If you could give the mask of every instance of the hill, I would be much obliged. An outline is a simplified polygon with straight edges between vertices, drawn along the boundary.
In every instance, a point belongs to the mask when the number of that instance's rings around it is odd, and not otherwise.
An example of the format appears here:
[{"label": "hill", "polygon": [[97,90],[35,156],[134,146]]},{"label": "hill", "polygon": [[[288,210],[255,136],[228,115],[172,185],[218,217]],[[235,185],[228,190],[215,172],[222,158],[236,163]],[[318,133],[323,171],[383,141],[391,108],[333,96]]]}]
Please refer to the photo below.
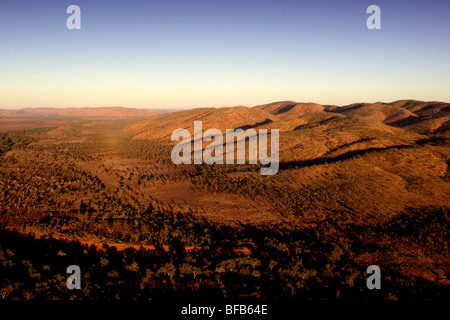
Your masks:
[{"label": "hill", "polygon": [[263,110],[277,116],[281,119],[284,120],[292,118],[299,117],[312,112],[321,111],[325,109],[325,107],[319,104],[313,103],[298,103],[290,101],[285,102],[279,102],[253,107],[256,109]]},{"label": "hill", "polygon": [[195,109],[152,116],[142,120],[127,127],[126,131],[132,133],[138,138],[169,138],[174,130],[181,128],[185,128],[193,132],[193,125],[194,121],[202,120],[204,128],[216,128],[225,132],[225,129],[232,128],[244,128],[257,127],[261,125],[268,125],[278,119],[266,111],[253,108],[243,107],[226,108],[207,108]]},{"label": "hill", "polygon": [[[196,109],[151,117],[129,125],[125,130],[136,139],[158,139],[170,144],[170,135],[176,128],[186,128],[193,134],[193,120],[203,120],[203,129],[218,128],[223,132],[231,128],[280,128],[280,172],[270,179],[290,186],[290,192],[297,190],[302,193],[311,188],[325,195],[328,200],[318,200],[317,196],[303,198],[303,217],[325,217],[327,211],[345,209],[346,213],[340,218],[360,221],[376,215],[378,221],[383,221],[410,206],[449,205],[450,187],[447,180],[450,150],[447,135],[448,131],[449,103],[423,102],[409,100],[389,103],[359,103],[340,107],[288,101],[250,107]],[[280,203],[279,192],[266,196],[286,212],[296,212],[298,203],[290,205],[291,200]],[[227,191],[243,193],[242,187],[236,192],[226,180],[227,173],[221,172],[222,177],[210,176],[211,181],[221,180]],[[230,171],[229,176],[238,177],[242,175]],[[241,179],[250,179],[246,174]]]},{"label": "hill", "polygon": [[350,115],[364,117],[375,119],[391,126],[399,127],[414,132],[423,134],[444,133],[448,132],[450,125],[450,107],[448,103],[436,102],[424,102],[412,100],[403,100],[390,103],[360,104],[350,105],[335,109],[334,112],[342,113],[350,117]]},{"label": "hill", "polygon": [[289,101],[279,102],[256,106],[252,108],[245,107],[196,109],[152,116],[132,124],[124,130],[131,134],[137,139],[169,139],[172,132],[179,128],[186,128],[193,134],[193,121],[198,120],[203,120],[203,130],[210,128],[217,128],[223,132],[227,129],[237,128],[272,129],[278,129],[284,133],[280,135],[280,152],[282,159],[287,161],[320,157],[326,154],[334,154],[370,148],[385,148],[397,145],[412,144],[416,141],[427,138],[427,134],[447,135],[450,122],[449,104],[441,103],[431,103],[408,100],[389,103],[360,103],[340,107],[334,106],[325,106],[313,103],[300,103]]}]

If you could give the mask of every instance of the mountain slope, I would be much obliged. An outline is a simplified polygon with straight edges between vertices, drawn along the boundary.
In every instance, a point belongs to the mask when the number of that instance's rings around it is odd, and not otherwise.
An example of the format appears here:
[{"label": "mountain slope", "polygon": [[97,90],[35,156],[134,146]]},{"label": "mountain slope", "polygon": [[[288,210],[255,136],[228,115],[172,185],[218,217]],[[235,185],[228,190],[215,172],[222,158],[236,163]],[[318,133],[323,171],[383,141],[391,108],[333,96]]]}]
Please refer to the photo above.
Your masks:
[{"label": "mountain slope", "polygon": [[[169,142],[171,133],[178,128],[187,128],[193,135],[193,122],[199,120],[203,121],[203,129],[216,128],[225,133],[225,129],[247,128],[262,129],[280,129],[280,151],[281,159],[287,161],[304,159],[310,159],[328,154],[340,154],[350,151],[361,150],[367,148],[385,148],[397,145],[412,145],[416,141],[427,138],[424,133],[431,132],[417,126],[428,127],[437,122],[442,122],[449,117],[448,104],[434,104],[415,102],[376,103],[372,104],[364,103],[338,107],[324,106],[312,103],[298,103],[290,101],[285,101],[252,107],[212,108],[196,109],[152,116],[134,123],[127,127],[126,131],[138,139],[161,139]],[[416,123],[401,125],[403,121],[407,121],[411,118],[417,119]],[[446,126],[441,124],[440,131]],[[439,109],[433,112],[433,106]],[[435,133],[440,130],[430,130]]]},{"label": "mountain slope", "polygon": [[126,131],[134,134],[136,138],[164,138],[169,139],[173,131],[180,128],[186,128],[193,134],[193,129],[194,121],[202,121],[203,129],[216,128],[223,132],[227,129],[241,128],[245,129],[271,123],[278,119],[266,111],[245,107],[235,107],[233,108],[206,108],[183,111],[160,115],[153,116],[133,124],[127,127]]},{"label": "mountain slope", "polygon": [[280,120],[286,120],[294,118],[297,118],[309,113],[318,111],[322,111],[326,108],[320,104],[312,103],[297,103],[290,101],[286,102],[280,102],[257,106],[253,108],[263,110],[277,116]]},{"label": "mountain slope", "polygon": [[424,134],[443,133],[447,132],[450,126],[450,104],[439,102],[425,102],[410,100],[395,101],[397,102],[387,103],[361,104],[350,105],[335,109],[334,112],[340,113],[349,116],[357,116],[375,119],[391,126],[400,127],[413,132]]}]

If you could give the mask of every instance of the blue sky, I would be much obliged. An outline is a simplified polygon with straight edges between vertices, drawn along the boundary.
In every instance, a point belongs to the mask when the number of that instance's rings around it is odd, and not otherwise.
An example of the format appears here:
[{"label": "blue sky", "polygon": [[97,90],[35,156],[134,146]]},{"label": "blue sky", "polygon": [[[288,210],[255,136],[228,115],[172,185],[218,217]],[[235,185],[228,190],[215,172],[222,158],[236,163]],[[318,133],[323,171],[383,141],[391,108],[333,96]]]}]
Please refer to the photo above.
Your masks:
[{"label": "blue sky", "polygon": [[[381,1],[377,0],[341,1],[322,0],[314,1],[193,0],[189,1],[61,0],[0,1],[0,108],[125,106],[143,108],[180,108],[245,105],[249,106],[283,100],[342,105],[355,102],[391,101],[405,99],[450,101],[450,21],[450,1]],[[371,3],[381,7],[381,30],[368,30],[366,9]],[[66,8],[73,3],[81,8],[81,30],[68,30]]]}]

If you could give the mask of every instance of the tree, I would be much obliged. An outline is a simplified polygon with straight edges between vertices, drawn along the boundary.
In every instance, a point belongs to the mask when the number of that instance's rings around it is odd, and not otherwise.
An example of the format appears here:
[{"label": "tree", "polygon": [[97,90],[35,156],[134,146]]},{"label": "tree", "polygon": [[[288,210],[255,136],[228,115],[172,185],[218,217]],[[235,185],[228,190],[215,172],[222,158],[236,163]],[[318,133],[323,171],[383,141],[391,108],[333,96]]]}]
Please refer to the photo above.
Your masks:
[{"label": "tree", "polygon": [[131,264],[126,266],[125,268],[130,271],[134,272],[138,272],[139,271],[139,267],[136,261],[133,261]]},{"label": "tree", "polygon": [[3,299],[6,299],[13,290],[14,289],[12,285],[11,284],[7,284],[0,288],[0,295],[1,295]]},{"label": "tree", "polygon": [[176,270],[175,266],[171,263],[167,263],[163,265],[157,270],[157,274],[164,274],[170,277],[171,280],[175,274]]},{"label": "tree", "polygon": [[201,273],[201,268],[199,268],[193,265],[186,263],[185,263],[181,265],[179,269],[180,274],[185,275],[190,275],[192,274],[194,278],[195,279],[197,275]]}]

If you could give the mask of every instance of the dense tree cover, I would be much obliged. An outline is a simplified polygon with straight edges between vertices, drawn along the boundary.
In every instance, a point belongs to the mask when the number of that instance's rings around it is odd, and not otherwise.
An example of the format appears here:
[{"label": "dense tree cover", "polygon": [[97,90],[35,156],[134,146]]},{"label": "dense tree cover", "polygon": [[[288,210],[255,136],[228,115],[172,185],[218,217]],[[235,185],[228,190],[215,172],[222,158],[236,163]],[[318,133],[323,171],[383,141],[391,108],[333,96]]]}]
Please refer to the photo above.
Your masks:
[{"label": "dense tree cover", "polygon": [[16,130],[10,131],[0,132],[0,155],[14,148],[21,149],[28,145],[30,143],[37,140],[37,138],[41,136],[47,132],[52,128],[35,128],[23,130]]},{"label": "dense tree cover", "polygon": [[[355,262],[355,256],[369,248],[361,246],[360,238],[375,232],[376,226],[358,231],[358,226],[348,229],[349,235],[357,229],[359,237],[349,239],[344,237],[339,242],[329,241],[330,231],[340,231],[331,220],[317,228],[291,231],[271,231],[248,227],[240,232],[211,226],[198,230],[194,227],[195,236],[208,234],[210,238],[209,244],[189,252],[179,245],[179,235],[169,235],[171,245],[169,249],[137,250],[131,248],[121,251],[114,247],[105,245],[101,248],[89,247],[78,242],[68,243],[60,240],[42,239],[6,231],[0,231],[0,291],[2,299],[107,299],[144,300],[165,297],[181,297],[195,293],[197,297],[279,299],[363,299],[444,298],[449,292],[449,287],[421,278],[406,277],[382,265],[382,291],[371,291],[366,288],[365,264]],[[82,271],[82,290],[71,290],[66,289],[66,267],[73,264],[79,265]],[[233,250],[244,243],[252,252],[247,254]],[[417,241],[417,234],[411,234],[409,241]],[[439,223],[448,223],[448,218],[440,217]],[[378,250],[382,251],[387,249],[378,245]]]}]

